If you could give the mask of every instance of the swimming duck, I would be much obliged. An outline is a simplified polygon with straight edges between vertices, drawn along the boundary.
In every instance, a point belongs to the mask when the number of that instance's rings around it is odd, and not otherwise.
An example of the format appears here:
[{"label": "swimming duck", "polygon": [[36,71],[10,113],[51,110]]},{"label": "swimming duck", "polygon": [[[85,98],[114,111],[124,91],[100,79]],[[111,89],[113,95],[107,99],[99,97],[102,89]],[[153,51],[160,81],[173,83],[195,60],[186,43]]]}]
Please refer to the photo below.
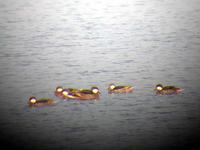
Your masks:
[{"label": "swimming duck", "polygon": [[54,100],[46,98],[38,99],[35,98],[37,97],[30,97],[29,100],[28,105],[29,103],[29,107],[36,107],[47,106],[54,105],[54,103],[55,105]]},{"label": "swimming duck", "polygon": [[133,92],[133,87],[131,86],[115,86],[114,84],[110,84],[108,88],[108,92],[111,93],[129,93]]},{"label": "swimming duck", "polygon": [[99,97],[100,93],[98,88],[97,87],[93,87],[89,90],[90,89],[86,89],[74,90],[70,91],[70,89],[64,89],[62,93],[63,95],[63,99],[73,99],[82,100],[86,100],[99,99]]},{"label": "swimming duck", "polygon": [[92,89],[81,89],[75,93],[77,94],[75,95],[78,95],[80,100],[90,100],[99,99],[100,95],[100,91],[99,91],[98,87],[94,87],[96,86],[92,87],[90,88]]},{"label": "swimming duck", "polygon": [[165,86],[164,88],[162,84],[157,84],[155,89],[156,93],[156,94],[163,95],[168,95],[181,93],[183,90],[183,89],[175,87],[176,86]]}]

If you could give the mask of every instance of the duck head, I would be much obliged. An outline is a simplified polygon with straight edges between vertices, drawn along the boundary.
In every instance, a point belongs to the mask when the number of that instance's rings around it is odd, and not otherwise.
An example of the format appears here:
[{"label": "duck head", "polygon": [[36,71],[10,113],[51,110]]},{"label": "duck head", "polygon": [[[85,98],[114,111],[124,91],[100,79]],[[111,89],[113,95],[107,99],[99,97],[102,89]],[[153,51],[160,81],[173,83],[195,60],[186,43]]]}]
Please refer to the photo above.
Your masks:
[{"label": "duck head", "polygon": [[156,90],[159,91],[161,91],[163,88],[162,84],[157,84],[156,86]]},{"label": "duck head", "polygon": [[100,92],[98,88],[99,87],[92,87],[91,89],[92,93],[96,94],[100,94]]},{"label": "duck head", "polygon": [[59,86],[56,88],[56,92],[62,92],[63,91],[63,87]]},{"label": "duck head", "polygon": [[109,84],[109,89],[112,90],[116,87],[114,84]]},{"label": "duck head", "polygon": [[36,97],[30,97],[29,99],[29,103],[34,104],[35,104],[37,100]]}]

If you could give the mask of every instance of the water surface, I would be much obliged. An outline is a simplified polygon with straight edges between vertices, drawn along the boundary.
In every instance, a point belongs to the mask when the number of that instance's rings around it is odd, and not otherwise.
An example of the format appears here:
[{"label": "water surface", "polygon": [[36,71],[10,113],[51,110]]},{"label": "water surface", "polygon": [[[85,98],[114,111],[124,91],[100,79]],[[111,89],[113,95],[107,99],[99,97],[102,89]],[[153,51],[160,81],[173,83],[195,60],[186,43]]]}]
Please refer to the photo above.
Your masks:
[{"label": "water surface", "polygon": [[[0,108],[1,118],[0,123],[2,140],[21,148],[32,149],[90,149],[155,149],[174,148],[197,143],[200,130],[200,104],[199,100],[200,78],[200,0],[121,0],[74,0],[42,0],[22,1],[7,0],[0,2],[0,87],[1,95]],[[63,101],[55,97],[53,93],[58,84],[65,87],[88,88],[96,84],[100,89],[102,94],[100,101]],[[166,96],[156,96],[152,91],[157,82],[166,85],[174,85],[184,88],[184,92],[180,95]],[[53,107],[47,107],[36,109],[29,109],[26,104],[30,96],[53,98],[58,104]],[[135,93],[123,95],[109,95],[106,90],[109,83],[134,85]]]}]

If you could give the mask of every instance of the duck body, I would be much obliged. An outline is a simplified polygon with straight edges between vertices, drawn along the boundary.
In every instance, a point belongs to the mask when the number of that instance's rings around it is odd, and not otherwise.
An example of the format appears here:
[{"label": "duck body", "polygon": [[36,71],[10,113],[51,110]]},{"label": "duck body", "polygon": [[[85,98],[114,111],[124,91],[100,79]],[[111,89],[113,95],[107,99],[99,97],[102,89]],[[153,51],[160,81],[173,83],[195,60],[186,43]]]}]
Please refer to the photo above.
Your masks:
[{"label": "duck body", "polygon": [[28,103],[29,107],[35,107],[50,106],[55,105],[55,104],[54,100],[47,98],[36,99],[35,97],[30,97],[29,102]]},{"label": "duck body", "polygon": [[96,93],[94,93],[87,91],[80,91],[76,93],[78,96],[80,101],[81,100],[90,100],[99,99],[100,98],[100,94]]},{"label": "duck body", "polygon": [[178,94],[182,92],[183,90],[183,89],[173,86],[164,86],[163,88],[162,84],[157,84],[159,85],[156,85],[155,91],[156,89],[156,94],[161,95],[167,95]]},{"label": "duck body", "polygon": [[75,93],[79,91],[79,89],[72,88],[68,88],[68,89],[70,92]]},{"label": "duck body", "polygon": [[129,93],[133,92],[134,88],[131,86],[115,86],[114,84],[110,84],[108,89],[108,93]]}]

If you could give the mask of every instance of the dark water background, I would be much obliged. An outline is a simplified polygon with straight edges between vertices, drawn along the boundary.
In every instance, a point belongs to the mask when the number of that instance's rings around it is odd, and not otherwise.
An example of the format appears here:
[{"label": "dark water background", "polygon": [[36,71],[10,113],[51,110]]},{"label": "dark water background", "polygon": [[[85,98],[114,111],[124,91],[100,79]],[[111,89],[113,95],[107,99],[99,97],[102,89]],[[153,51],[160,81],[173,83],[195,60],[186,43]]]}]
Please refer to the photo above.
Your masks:
[{"label": "dark water background", "polygon": [[[1,0],[0,5],[0,113],[0,130],[1,142],[7,143],[7,147],[14,146],[18,148],[33,149],[57,149],[61,150],[84,149],[90,150],[121,149],[125,150],[132,149],[170,149],[197,144],[200,131],[200,42],[200,0],[91,0],[22,0],[18,1],[12,0]],[[98,86],[102,93],[100,101],[63,101],[55,97],[53,92],[58,84],[65,87],[88,88],[93,85]],[[175,85],[185,89],[182,94],[174,96],[156,96],[153,92],[153,88],[158,82],[167,85]],[[39,98],[46,97],[52,98],[57,102],[57,106],[34,109],[27,108],[27,101],[30,96],[35,96]],[[128,84],[135,86],[135,93],[124,95],[108,95],[106,90],[109,83]]]}]

